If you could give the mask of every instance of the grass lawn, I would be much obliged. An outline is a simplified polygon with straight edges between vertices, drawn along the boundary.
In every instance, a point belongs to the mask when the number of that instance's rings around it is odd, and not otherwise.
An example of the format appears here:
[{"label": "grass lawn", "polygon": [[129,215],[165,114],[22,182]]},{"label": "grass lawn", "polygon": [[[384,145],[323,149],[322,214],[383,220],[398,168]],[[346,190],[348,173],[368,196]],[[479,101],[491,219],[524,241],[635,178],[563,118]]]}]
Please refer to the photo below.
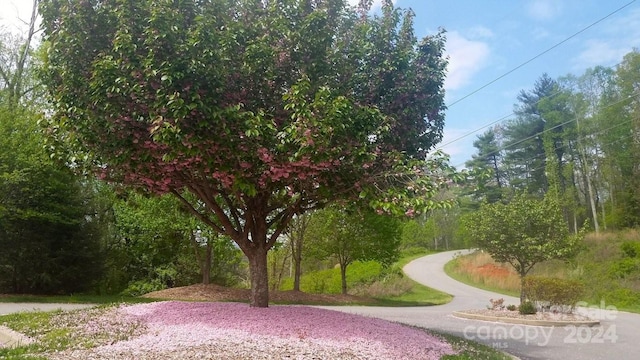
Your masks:
[{"label": "grass lawn", "polygon": [[[409,279],[412,284],[411,288],[403,294],[396,296],[380,297],[376,297],[381,306],[399,307],[406,306],[428,306],[445,304],[452,301],[453,297],[449,294],[443,292],[423,285]],[[430,252],[426,252],[419,254],[415,254],[403,257],[399,260],[395,266],[402,268],[410,262],[419,258],[430,254]]]}]

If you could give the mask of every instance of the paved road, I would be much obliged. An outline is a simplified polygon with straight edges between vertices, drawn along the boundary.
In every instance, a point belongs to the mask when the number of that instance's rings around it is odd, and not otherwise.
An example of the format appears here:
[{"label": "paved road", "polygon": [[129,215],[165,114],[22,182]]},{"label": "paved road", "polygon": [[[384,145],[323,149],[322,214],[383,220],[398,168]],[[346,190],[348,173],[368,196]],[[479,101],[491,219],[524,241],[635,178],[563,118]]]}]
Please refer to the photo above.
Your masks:
[{"label": "paved road", "polygon": [[38,303],[0,303],[0,315],[3,315],[13,313],[29,311],[43,311],[66,310],[70,310],[81,309],[91,307],[96,305],[88,304],[80,304]]},{"label": "paved road", "polygon": [[454,300],[442,306],[401,308],[367,307],[327,307],[335,310],[377,317],[453,334],[461,337],[475,340],[494,347],[523,359],[558,359],[562,360],[577,359],[640,359],[640,315],[621,312],[617,313],[603,310],[586,309],[591,315],[600,317],[601,325],[593,327],[546,327],[503,324],[457,318],[451,315],[452,311],[485,308],[489,303],[489,299],[504,298],[506,304],[519,304],[518,299],[474,288],[458,282],[448,277],[443,271],[443,267],[457,252],[453,251],[431,255],[417,259],[405,266],[404,271],[408,276],[421,283],[448,293],[454,295]]}]

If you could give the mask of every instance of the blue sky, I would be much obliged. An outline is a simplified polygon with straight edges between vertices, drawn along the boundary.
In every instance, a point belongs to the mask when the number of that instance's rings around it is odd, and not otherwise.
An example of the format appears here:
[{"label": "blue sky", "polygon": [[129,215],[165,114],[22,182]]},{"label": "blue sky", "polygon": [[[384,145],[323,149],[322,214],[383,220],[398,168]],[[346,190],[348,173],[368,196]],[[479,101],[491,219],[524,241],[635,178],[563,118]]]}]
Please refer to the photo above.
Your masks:
[{"label": "blue sky", "polygon": [[[414,27],[417,36],[422,37],[436,32],[440,27],[447,31],[447,50],[449,65],[446,83],[446,104],[452,104],[446,112],[445,137],[439,146],[451,156],[451,164],[460,168],[475,151],[472,144],[477,135],[486,130],[481,128],[511,114],[519,91],[531,89],[538,78],[545,72],[554,78],[571,73],[580,76],[587,68],[599,65],[614,66],[620,62],[623,55],[640,46],[640,2],[625,0],[526,0],[513,1],[502,0],[394,0],[397,7],[413,9],[416,15]],[[17,25],[16,16],[28,20],[31,0],[0,0],[0,23],[15,29]],[[582,30],[584,31],[517,70],[465,99],[461,99]],[[623,9],[586,30],[590,25],[627,4]],[[353,5],[359,0],[348,0]],[[375,0],[378,8],[381,0]]]},{"label": "blue sky", "polygon": [[[447,105],[456,102],[446,111],[445,136],[440,146],[451,156],[451,164],[460,168],[476,150],[471,146],[477,135],[487,130],[475,131],[485,126],[511,114],[519,92],[531,89],[538,78],[545,72],[554,78],[569,74],[580,75],[588,68],[598,66],[614,66],[622,60],[623,55],[640,46],[640,3],[628,0],[536,0],[506,1],[486,0],[394,0],[397,7],[413,9],[416,15],[414,27],[417,37],[433,34],[440,26],[447,31],[447,42],[446,47],[449,58],[448,76],[445,84]],[[510,74],[465,99],[461,99],[580,31],[627,4],[623,9]],[[358,0],[348,0],[354,4]]]}]

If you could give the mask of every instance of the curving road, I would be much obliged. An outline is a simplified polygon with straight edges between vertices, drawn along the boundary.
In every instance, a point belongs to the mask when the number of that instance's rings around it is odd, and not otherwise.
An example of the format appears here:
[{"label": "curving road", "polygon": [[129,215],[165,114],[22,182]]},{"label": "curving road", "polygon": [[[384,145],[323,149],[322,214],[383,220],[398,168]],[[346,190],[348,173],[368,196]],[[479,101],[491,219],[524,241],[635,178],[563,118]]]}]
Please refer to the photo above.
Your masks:
[{"label": "curving road", "polygon": [[426,307],[392,308],[380,307],[325,307],[330,309],[380,318],[435,330],[474,340],[499,349],[522,359],[557,359],[561,360],[578,359],[640,359],[640,315],[596,309],[581,309],[599,318],[601,325],[592,327],[547,327],[505,324],[457,318],[451,315],[452,311],[485,308],[489,303],[489,299],[505,298],[505,304],[519,304],[518,299],[475,288],[453,280],[444,273],[444,264],[453,258],[460,251],[450,251],[422,257],[406,265],[403,270],[409,277],[422,284],[448,293],[454,296],[454,300],[445,305]]}]

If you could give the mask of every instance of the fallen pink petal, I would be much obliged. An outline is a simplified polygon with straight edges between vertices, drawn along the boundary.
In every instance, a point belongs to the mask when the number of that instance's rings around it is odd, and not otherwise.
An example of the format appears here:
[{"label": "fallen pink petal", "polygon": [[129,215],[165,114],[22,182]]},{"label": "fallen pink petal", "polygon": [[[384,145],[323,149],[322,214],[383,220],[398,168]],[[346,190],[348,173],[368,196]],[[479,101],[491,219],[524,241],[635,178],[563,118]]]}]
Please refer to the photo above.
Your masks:
[{"label": "fallen pink petal", "polygon": [[[107,327],[112,327],[116,324],[135,324],[145,331],[135,331],[129,339],[88,349],[69,350],[49,355],[51,359],[329,359],[440,359],[443,355],[456,353],[451,346],[443,340],[423,330],[387,321],[318,308],[303,306],[274,306],[267,308],[253,308],[241,303],[214,303],[167,301],[153,303],[121,306],[100,317]],[[96,321],[86,321],[83,332],[95,333]],[[117,322],[110,318],[118,317]]]}]

